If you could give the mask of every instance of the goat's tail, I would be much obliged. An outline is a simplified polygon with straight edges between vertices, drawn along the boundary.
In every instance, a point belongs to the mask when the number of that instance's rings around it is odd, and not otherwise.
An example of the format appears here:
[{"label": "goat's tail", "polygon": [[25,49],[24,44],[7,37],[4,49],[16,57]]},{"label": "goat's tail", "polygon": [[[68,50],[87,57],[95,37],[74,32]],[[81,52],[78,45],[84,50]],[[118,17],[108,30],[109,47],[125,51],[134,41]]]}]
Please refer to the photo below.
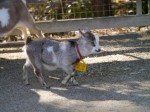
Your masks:
[{"label": "goat's tail", "polygon": [[26,44],[27,44],[31,42],[32,41],[32,37],[30,36],[29,35],[26,39],[25,45]]}]

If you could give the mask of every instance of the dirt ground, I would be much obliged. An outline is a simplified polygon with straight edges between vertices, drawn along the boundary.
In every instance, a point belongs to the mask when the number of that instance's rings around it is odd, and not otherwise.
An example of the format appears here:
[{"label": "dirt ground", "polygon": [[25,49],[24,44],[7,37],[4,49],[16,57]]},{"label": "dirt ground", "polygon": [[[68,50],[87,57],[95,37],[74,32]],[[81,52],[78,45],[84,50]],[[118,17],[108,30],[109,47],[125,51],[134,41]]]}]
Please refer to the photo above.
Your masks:
[{"label": "dirt ground", "polygon": [[25,61],[25,55],[21,52],[21,48],[0,48],[0,112],[149,112],[150,110],[150,37],[149,33],[139,34],[123,34],[111,36],[104,36],[100,37],[101,48],[104,50],[99,54],[90,56],[85,59],[88,68],[87,73],[84,74],[78,73],[78,76],[76,77],[80,84],[80,86],[73,86],[61,87],[60,84],[61,80],[64,78],[65,74],[64,72],[60,70],[49,72],[45,70],[45,78],[49,85],[51,85],[51,88],[46,90],[42,88],[38,81],[32,73],[29,78],[30,85],[25,86],[22,81],[22,67]]}]

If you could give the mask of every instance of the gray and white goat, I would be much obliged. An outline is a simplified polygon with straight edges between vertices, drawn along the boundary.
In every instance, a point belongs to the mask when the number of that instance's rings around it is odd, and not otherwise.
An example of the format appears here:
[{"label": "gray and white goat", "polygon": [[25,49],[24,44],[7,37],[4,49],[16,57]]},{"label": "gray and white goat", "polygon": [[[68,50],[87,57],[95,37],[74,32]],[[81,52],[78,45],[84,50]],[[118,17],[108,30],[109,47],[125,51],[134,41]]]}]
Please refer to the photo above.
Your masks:
[{"label": "gray and white goat", "polygon": [[28,67],[32,65],[34,72],[42,85],[46,88],[48,87],[44,80],[43,75],[43,68],[46,68],[50,70],[55,70],[56,68],[60,68],[66,72],[68,74],[67,75],[61,83],[65,85],[70,79],[74,85],[78,85],[78,83],[75,79],[74,77],[75,73],[74,67],[75,63],[83,57],[85,57],[91,54],[97,53],[100,52],[99,38],[100,37],[88,31],[83,33],[84,32],[79,31],[81,35],[81,36],[78,40],[74,41],[59,41],[42,38],[42,39],[31,40],[31,38],[27,38],[26,43],[26,44],[24,47],[24,51],[26,52],[27,56],[26,62],[23,67],[23,80],[25,84],[29,84],[28,81],[28,76],[29,72],[28,71]]}]

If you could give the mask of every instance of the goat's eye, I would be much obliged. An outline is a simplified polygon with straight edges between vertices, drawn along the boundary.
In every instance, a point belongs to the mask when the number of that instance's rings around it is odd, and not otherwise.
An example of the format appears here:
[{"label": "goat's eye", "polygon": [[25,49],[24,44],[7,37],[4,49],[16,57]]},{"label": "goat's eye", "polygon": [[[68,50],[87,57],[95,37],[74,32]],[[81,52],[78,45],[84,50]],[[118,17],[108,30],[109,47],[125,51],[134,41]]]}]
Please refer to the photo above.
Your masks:
[{"label": "goat's eye", "polygon": [[92,46],[96,46],[95,41],[90,42],[92,43]]}]

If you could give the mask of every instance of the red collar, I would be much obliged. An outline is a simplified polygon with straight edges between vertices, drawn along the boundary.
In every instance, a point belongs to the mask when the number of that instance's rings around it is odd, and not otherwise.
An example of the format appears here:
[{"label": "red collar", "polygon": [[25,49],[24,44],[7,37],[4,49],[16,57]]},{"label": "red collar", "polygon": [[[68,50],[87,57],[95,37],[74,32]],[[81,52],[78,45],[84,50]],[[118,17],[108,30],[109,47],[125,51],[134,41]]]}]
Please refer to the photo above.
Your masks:
[{"label": "red collar", "polygon": [[75,46],[78,56],[79,54],[80,59],[83,59],[83,56],[82,56],[78,46],[78,43],[76,42]]}]

